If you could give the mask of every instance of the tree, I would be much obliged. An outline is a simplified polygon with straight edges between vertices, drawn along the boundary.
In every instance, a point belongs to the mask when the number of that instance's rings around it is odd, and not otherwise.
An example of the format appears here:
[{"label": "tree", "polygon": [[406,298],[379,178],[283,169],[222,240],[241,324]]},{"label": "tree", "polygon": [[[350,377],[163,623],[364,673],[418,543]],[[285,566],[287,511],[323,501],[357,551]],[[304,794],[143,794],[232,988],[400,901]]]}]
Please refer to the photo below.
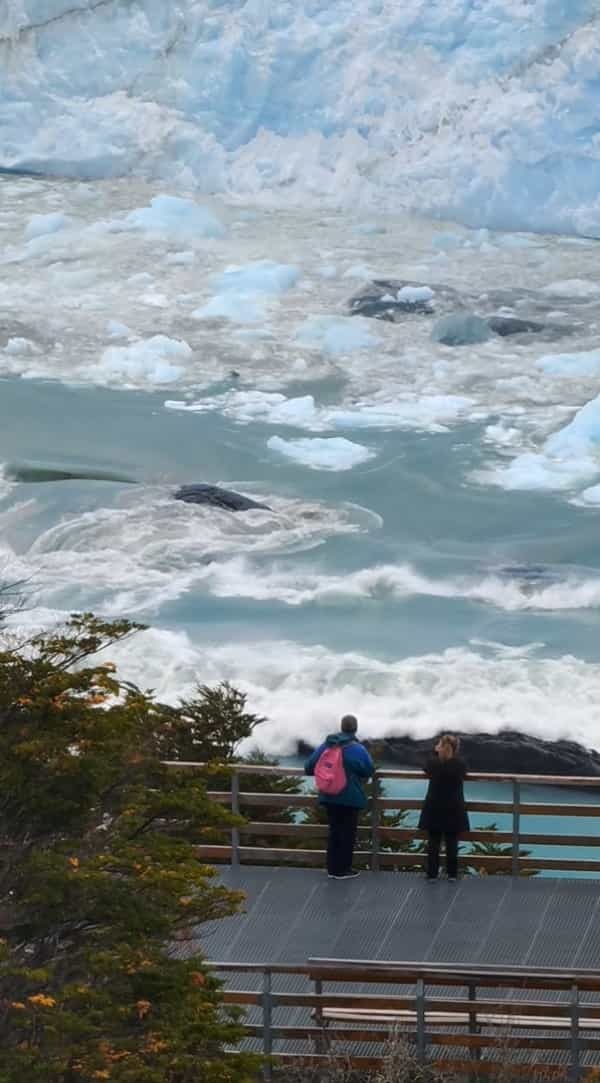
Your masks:
[{"label": "tree", "polygon": [[168,738],[173,755],[186,748],[189,736],[182,717],[119,678],[111,661],[98,661],[98,652],[139,630],[127,621],[105,623],[87,614],[71,618],[64,629],[32,639],[25,649],[0,651],[0,1083],[86,1083],[97,1080],[136,1083],[248,1083],[256,1077],[256,1058],[223,1053],[240,1035],[233,1015],[223,1008],[220,987],[198,954],[198,924],[234,913],[241,898],[217,883],[212,870],[198,863],[193,846],[232,817],[212,802],[196,776],[165,769],[161,751]]}]

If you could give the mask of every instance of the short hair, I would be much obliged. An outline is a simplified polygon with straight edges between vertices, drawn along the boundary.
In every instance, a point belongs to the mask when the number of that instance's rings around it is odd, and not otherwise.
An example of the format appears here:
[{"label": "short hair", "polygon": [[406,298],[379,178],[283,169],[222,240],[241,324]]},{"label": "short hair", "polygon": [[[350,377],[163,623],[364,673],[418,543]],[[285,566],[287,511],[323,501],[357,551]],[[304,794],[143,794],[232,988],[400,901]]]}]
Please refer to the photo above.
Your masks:
[{"label": "short hair", "polygon": [[341,722],[341,731],[344,733],[356,733],[358,726],[358,722],[355,716],[349,714],[342,717]]}]

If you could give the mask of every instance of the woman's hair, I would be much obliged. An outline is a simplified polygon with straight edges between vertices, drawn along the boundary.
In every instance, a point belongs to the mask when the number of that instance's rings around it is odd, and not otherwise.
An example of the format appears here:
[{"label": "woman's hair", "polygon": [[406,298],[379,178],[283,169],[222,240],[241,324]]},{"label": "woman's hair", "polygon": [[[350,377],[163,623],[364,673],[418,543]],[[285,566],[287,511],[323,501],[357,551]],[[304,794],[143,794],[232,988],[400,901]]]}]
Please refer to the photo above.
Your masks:
[{"label": "woman's hair", "polygon": [[460,748],[460,739],[458,736],[451,734],[444,734],[439,738],[438,745],[443,754],[442,758],[449,759],[458,755]]}]

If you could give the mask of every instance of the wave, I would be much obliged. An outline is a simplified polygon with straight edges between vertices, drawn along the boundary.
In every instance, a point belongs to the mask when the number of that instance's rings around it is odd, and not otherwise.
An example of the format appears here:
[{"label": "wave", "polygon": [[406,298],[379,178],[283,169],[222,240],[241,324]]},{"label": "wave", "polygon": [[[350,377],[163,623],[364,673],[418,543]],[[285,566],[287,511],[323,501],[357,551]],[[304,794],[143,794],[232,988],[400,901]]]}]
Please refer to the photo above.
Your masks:
[{"label": "wave", "polygon": [[[277,756],[295,752],[297,738],[316,743],[335,726],[344,712],[357,714],[363,736],[372,738],[406,734],[426,738],[444,727],[491,733],[510,727],[549,739],[570,739],[595,747],[600,726],[600,666],[567,655],[557,658],[539,658],[539,644],[510,649],[498,644],[472,643],[468,646],[389,662],[355,652],[337,653],[322,646],[307,646],[291,641],[228,642],[224,644],[195,644],[186,633],[153,628],[110,650],[123,676],[145,687],[153,687],[159,699],[172,703],[193,692],[198,682],[214,683],[226,678],[247,693],[249,709],[268,718],[244,751],[257,746]],[[35,611],[17,616],[11,627],[29,630],[59,618],[60,614]]]},{"label": "wave", "polygon": [[[292,499],[268,495],[269,509],[254,509],[239,515],[217,508],[191,505],[173,500],[171,492],[163,486],[137,486],[122,491],[112,505],[64,515],[60,521],[40,532],[26,552],[18,555],[5,543],[0,543],[0,557],[6,566],[18,570],[18,577],[30,580],[40,605],[70,609],[79,607],[94,608],[105,615],[156,613],[162,605],[197,587],[209,589],[215,566],[244,554],[266,557],[303,551],[322,545],[329,537],[366,532],[382,525],[377,515],[349,502],[332,508],[318,501]],[[0,535],[36,514],[36,501],[23,501],[0,512]],[[239,487],[248,492],[247,483]]]}]

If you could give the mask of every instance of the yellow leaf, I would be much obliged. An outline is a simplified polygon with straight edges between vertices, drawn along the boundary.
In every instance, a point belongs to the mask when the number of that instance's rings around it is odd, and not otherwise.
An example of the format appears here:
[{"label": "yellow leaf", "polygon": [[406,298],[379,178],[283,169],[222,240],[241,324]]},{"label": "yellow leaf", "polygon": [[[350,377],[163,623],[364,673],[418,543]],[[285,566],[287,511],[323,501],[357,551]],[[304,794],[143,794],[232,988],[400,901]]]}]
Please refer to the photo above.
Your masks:
[{"label": "yellow leaf", "polygon": [[70,857],[69,857],[68,861],[71,866],[75,869],[79,868],[80,863],[78,858],[74,856]]},{"label": "yellow leaf", "polygon": [[36,1006],[52,1008],[56,1006],[56,999],[41,993],[27,997],[30,1002]]},{"label": "yellow leaf", "polygon": [[149,1012],[151,1008],[151,1003],[147,1000],[138,1000],[136,1006],[139,1019],[144,1019]]},{"label": "yellow leaf", "polygon": [[179,903],[183,906],[189,906],[192,902],[194,897],[190,896],[183,896],[179,898]]},{"label": "yellow leaf", "polygon": [[26,1010],[26,1005],[22,1002],[17,1002],[19,1001],[15,1002],[11,1002],[11,1006],[13,1009],[20,1010]]}]

